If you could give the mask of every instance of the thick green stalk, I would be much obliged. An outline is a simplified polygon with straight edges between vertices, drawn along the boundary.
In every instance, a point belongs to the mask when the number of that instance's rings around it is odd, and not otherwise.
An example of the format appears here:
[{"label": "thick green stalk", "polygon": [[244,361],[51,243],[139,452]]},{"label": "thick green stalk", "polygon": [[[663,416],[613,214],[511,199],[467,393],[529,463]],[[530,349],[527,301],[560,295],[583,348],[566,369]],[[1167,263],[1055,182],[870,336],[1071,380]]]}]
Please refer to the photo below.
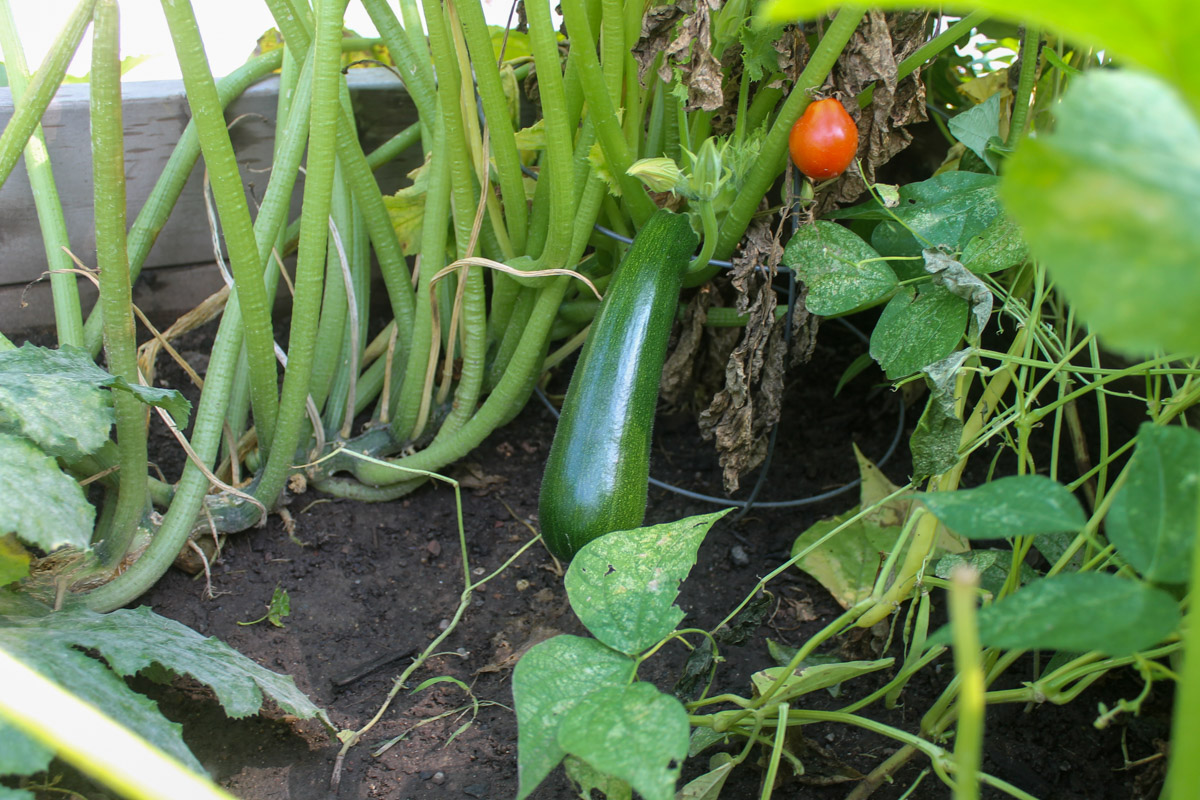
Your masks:
[{"label": "thick green stalk", "polygon": [[[195,122],[189,121],[178,141],[167,163],[128,232],[128,245],[131,281],[136,281],[146,257],[164,226],[189,177],[200,154],[200,147]],[[218,94],[223,107],[243,92],[248,87],[281,66],[282,48],[252,58],[218,83]],[[102,311],[98,306],[88,318],[84,328],[86,346],[95,356],[100,346],[102,323]]]},{"label": "thick green stalk", "polygon": [[[395,318],[403,331],[411,328],[414,312],[410,274],[370,165],[360,146],[350,114],[343,108],[337,118],[336,150],[339,161],[366,223],[380,266]],[[307,28],[297,19],[286,14],[284,9],[276,8],[286,0],[267,0],[286,40],[299,50],[307,51],[313,38]],[[408,340],[401,340],[397,358],[402,363],[407,357]]]},{"label": "thick green stalk", "polygon": [[480,5],[475,2],[464,2],[457,5],[467,46],[470,52],[479,94],[489,131],[489,153],[495,162],[497,179],[504,202],[506,228],[514,253],[524,253],[527,228],[527,212],[524,184],[518,152],[515,142],[512,122],[495,59],[490,34]]},{"label": "thick green stalk", "polygon": [[[363,0],[363,5],[387,47],[400,71],[407,90],[418,110],[422,124],[428,125],[435,115],[436,88],[430,63],[428,50],[423,41],[419,49],[414,46],[386,0]],[[422,31],[418,24],[417,31]]]},{"label": "thick green stalk", "polygon": [[[721,225],[721,231],[715,254],[716,259],[727,260],[742,237],[759,202],[778,176],[792,126],[811,101],[810,91],[823,83],[866,12],[860,6],[847,6],[840,9],[818,44],[771,127],[763,143],[760,155],[747,178],[745,185],[734,201]],[[707,281],[717,268],[710,266],[702,272],[685,280],[688,285],[696,285]]]},{"label": "thick green stalk", "polygon": [[477,412],[455,433],[410,456],[396,460],[385,467],[346,457],[330,459],[327,475],[338,469],[347,469],[364,483],[375,486],[388,486],[409,480],[407,476],[396,470],[394,466],[423,470],[438,469],[464,456],[478,445],[526,399],[529,374],[539,369],[546,339],[567,285],[569,278],[557,277],[540,290],[538,299],[520,344],[502,379]]},{"label": "thick green stalk", "polygon": [[334,179],[334,164],[338,122],[342,111],[339,96],[341,76],[340,63],[344,0],[317,0],[315,42],[310,58],[313,62],[313,82],[307,165],[295,283],[296,288],[289,339],[288,360],[279,406],[278,446],[271,450],[254,495],[265,505],[275,505],[295,458],[305,424],[305,405],[311,381],[327,246],[328,226]]},{"label": "thick green stalk", "polygon": [[251,400],[260,449],[269,453],[273,439],[278,406],[276,365],[271,317],[261,272],[258,249],[239,169],[229,136],[221,102],[208,64],[199,30],[190,4],[161,0],[172,37],[217,206],[232,271],[245,321],[245,338],[250,378]]},{"label": "thick green stalk", "polygon": [[613,98],[606,86],[605,76],[595,51],[589,43],[595,41],[581,0],[564,0],[562,6],[565,20],[573,40],[584,45],[578,51],[583,91],[589,107],[589,118],[594,121],[597,136],[610,172],[616,177],[621,187],[622,195],[639,227],[654,213],[656,207],[641,182],[626,173],[633,159],[614,108]]},{"label": "thick green stalk", "polygon": [[[95,9],[90,94],[96,246],[100,288],[100,304],[105,308],[105,349],[109,371],[131,384],[138,384],[136,342],[126,246],[126,202],[119,47],[119,16],[116,0],[99,0]],[[113,393],[120,470],[117,503],[110,533],[103,544],[100,558],[109,567],[122,559],[147,506],[146,474],[148,460],[144,405],[127,391]]]},{"label": "thick green stalk", "polygon": [[[405,442],[419,434],[415,429],[424,392],[425,377],[429,361],[432,338],[432,296],[431,279],[442,259],[430,259],[428,266],[422,255],[415,305],[415,317],[410,336],[410,355],[404,367],[402,381],[397,392],[393,395],[394,403],[390,425],[393,438],[398,442]],[[442,125],[440,118],[436,118],[434,124],[433,148],[428,168],[428,179],[424,212],[424,219],[432,222],[422,227],[421,253],[445,253],[448,228],[446,223],[450,210],[450,190],[449,167],[445,137],[441,135]],[[383,391],[390,391],[390,387],[384,387]]]},{"label": "thick green stalk", "polygon": [[1013,149],[1024,134],[1030,108],[1030,100],[1038,69],[1040,50],[1040,28],[1030,24],[1025,29],[1021,52],[1021,72],[1013,106],[1008,135],[1005,144],[1009,149]]},{"label": "thick green stalk", "polygon": [[5,183],[21,155],[30,137],[34,132],[59,86],[92,18],[96,0],[81,0],[50,49],[46,58],[29,83],[22,102],[15,104],[14,112],[0,137],[0,186]]},{"label": "thick green stalk", "polygon": [[371,170],[375,170],[395,159],[406,151],[420,140],[420,123],[412,123],[378,147],[366,156],[367,163]]},{"label": "thick green stalk", "polygon": [[[47,258],[59,345],[83,346],[83,322],[76,276],[69,272],[74,266],[64,249],[69,243],[66,224],[42,128],[39,124],[34,130],[25,149],[25,160]],[[30,82],[23,48],[17,34],[9,0],[0,0],[0,47],[14,103],[20,103]]]},{"label": "thick green stalk", "polygon": [[[346,284],[343,277],[340,256],[331,236],[327,246],[324,294],[318,327],[309,392],[317,408],[322,409],[327,398],[332,377],[342,356],[344,335],[348,312]],[[341,179],[341,169],[335,164],[330,220],[337,228],[344,244],[350,230],[350,192]]]},{"label": "thick green stalk", "polygon": [[564,267],[575,221],[570,178],[575,125],[568,115],[568,107],[556,36],[550,17],[549,6],[541,3],[529,3],[527,7],[530,43],[535,63],[547,142],[539,182],[548,181],[547,195],[549,222],[544,245],[538,258],[538,267]]}]

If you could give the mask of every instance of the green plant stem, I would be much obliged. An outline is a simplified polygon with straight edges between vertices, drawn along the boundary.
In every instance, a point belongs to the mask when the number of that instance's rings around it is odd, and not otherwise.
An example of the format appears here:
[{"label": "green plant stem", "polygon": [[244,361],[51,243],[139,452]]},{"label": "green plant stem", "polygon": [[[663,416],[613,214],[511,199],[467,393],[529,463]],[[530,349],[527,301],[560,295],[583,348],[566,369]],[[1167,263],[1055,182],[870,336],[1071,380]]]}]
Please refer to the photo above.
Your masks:
[{"label": "green plant stem", "polygon": [[[200,153],[200,147],[195,120],[189,120],[167,163],[129,230],[128,241],[131,281],[135,281],[149,252],[166,223],[171,212],[190,176]],[[251,59],[218,83],[219,100],[224,107],[253,83],[268,75],[281,66],[283,50],[277,49]],[[84,327],[85,345],[94,356],[100,348],[102,331],[102,308],[96,307],[89,316]]]},{"label": "green plant stem", "polygon": [[[541,2],[527,5],[529,40],[535,63],[546,136],[546,146],[539,181],[539,190],[543,181],[547,181],[542,208],[548,208],[548,224],[543,245],[538,256],[538,267],[566,267],[566,258],[575,224],[570,177],[575,126],[569,112],[564,77],[561,70],[557,39],[550,17],[549,7],[543,8]],[[535,196],[533,215],[539,210],[539,198]],[[531,236],[538,232],[531,223]]]},{"label": "green plant stem", "polygon": [[[429,53],[422,42],[423,53],[415,48],[386,0],[363,0],[363,5],[392,56],[411,98],[418,109],[421,124],[428,124],[435,116],[436,89],[432,70],[429,64]],[[416,32],[422,31],[419,25]]]},{"label": "green plant stem", "polygon": [[204,47],[191,5],[162,0],[162,5],[171,33],[216,203],[244,318],[244,332],[250,378],[250,392],[260,450],[266,454],[272,446],[278,408],[277,373],[271,318],[261,271],[258,249],[238,166],[224,117],[222,104],[205,55]]},{"label": "green plant stem", "polygon": [[1040,28],[1034,25],[1026,25],[1020,58],[1021,62],[1021,73],[1013,105],[1006,145],[1010,150],[1014,148],[1024,134],[1030,108],[1030,101],[1038,70],[1040,47]]},{"label": "green plant stem", "polygon": [[526,393],[530,373],[540,368],[547,335],[555,317],[555,312],[565,292],[568,278],[556,277],[541,290],[531,317],[509,367],[495,388],[476,412],[454,435],[442,439],[423,450],[382,467],[347,457],[330,459],[328,473],[341,469],[349,470],[362,482],[376,486],[390,485],[403,478],[390,467],[398,466],[419,470],[436,469],[463,456],[483,441],[519,404]]},{"label": "green plant stem", "polygon": [[413,123],[393,136],[370,153],[366,155],[367,164],[372,170],[376,170],[398,157],[420,141],[420,123]]},{"label": "green plant stem", "polygon": [[1196,602],[1200,594],[1200,502],[1196,510],[1196,535],[1193,542],[1190,590],[1192,599],[1182,626],[1183,651],[1175,697],[1171,737],[1171,751],[1164,797],[1168,800],[1183,800],[1194,795],[1196,787],[1200,786],[1200,760],[1194,756],[1200,749],[1200,602]]},{"label": "green plant stem", "polygon": [[504,202],[505,222],[509,240],[515,253],[524,253],[528,221],[524,185],[519,154],[515,142],[513,125],[494,54],[490,33],[480,3],[464,2],[455,5],[459,14],[465,39],[474,69],[478,93],[487,123],[490,157],[495,160],[496,176]]},{"label": "green plant stem", "polygon": [[[33,131],[25,148],[25,161],[46,253],[54,310],[55,321],[59,345],[83,346],[83,322],[76,276],[70,272],[74,265],[64,248],[70,245],[67,227],[42,128],[40,124]],[[17,34],[9,0],[0,0],[0,48],[14,104],[19,104],[28,87],[29,75],[23,48]]]},{"label": "green plant stem", "polygon": [[289,338],[288,359],[279,405],[279,447],[271,449],[254,495],[268,507],[273,506],[282,491],[305,426],[305,407],[311,380],[326,257],[328,226],[333,188],[338,121],[341,117],[340,84],[342,21],[345,0],[319,0],[316,6],[316,27],[313,51],[309,58],[313,61],[313,83],[309,131],[309,144],[295,282],[295,294]]},{"label": "green plant stem", "polygon": [[955,740],[955,800],[976,800],[979,796],[978,773],[982,756],[985,703],[985,682],[975,610],[975,590],[978,585],[978,575],[973,568],[959,568],[952,577],[949,599],[955,669],[960,682],[958,698],[958,721]]},{"label": "green plant stem", "polygon": [[38,125],[59,86],[92,18],[96,0],[80,0],[48,52],[47,57],[29,82],[21,102],[16,103],[13,114],[0,137],[0,186],[5,183]]},{"label": "green plant stem", "polygon": [[[119,49],[119,19],[116,0],[99,0],[95,9],[90,101],[96,243],[101,305],[105,308],[105,349],[109,371],[133,385],[138,383],[136,343],[126,245],[126,194]],[[147,506],[146,472],[148,460],[144,405],[129,392],[115,392],[112,397],[116,426],[120,471],[117,504],[109,533],[100,550],[101,561],[110,567],[122,559]]]},{"label": "green plant stem", "polygon": [[[742,190],[735,199],[722,223],[715,253],[717,259],[727,260],[745,232],[760,201],[779,175],[792,126],[811,101],[810,91],[823,83],[865,14],[864,8],[857,6],[847,6],[840,9],[818,44],[779,112],[762,145],[759,156],[749,174]],[[706,282],[718,269],[711,266],[685,280],[686,285],[693,286]]]},{"label": "green plant stem", "polygon": [[595,41],[582,0],[564,0],[562,7],[565,21],[572,38],[586,44],[571,51],[577,54],[582,88],[589,107],[589,118],[593,120],[597,137],[610,173],[615,177],[621,188],[622,199],[626,202],[637,226],[641,226],[654,212],[656,208],[640,181],[626,173],[633,160],[614,108],[613,99],[606,85],[604,73],[591,43]]}]

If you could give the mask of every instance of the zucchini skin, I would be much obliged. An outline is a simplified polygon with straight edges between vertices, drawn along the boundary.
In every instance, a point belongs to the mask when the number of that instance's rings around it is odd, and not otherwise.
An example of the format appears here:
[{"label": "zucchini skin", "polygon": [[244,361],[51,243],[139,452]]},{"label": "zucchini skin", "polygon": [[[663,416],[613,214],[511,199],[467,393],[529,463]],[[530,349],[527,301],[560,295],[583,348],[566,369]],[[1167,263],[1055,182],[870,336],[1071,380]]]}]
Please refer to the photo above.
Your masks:
[{"label": "zucchini skin", "polygon": [[686,216],[660,209],[647,221],[623,259],[596,314],[580,358],[571,379],[544,472],[539,499],[539,519],[544,542],[553,555],[569,561],[584,544],[610,531],[638,528],[644,520],[647,501],[651,436],[663,366],[683,280],[698,242]]}]

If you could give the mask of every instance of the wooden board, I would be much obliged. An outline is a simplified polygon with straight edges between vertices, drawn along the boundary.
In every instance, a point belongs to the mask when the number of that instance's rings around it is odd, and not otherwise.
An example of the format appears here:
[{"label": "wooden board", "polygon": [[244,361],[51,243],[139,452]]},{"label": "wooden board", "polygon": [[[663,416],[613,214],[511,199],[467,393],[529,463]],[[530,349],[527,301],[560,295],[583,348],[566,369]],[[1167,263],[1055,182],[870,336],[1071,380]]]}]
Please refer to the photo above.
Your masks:
[{"label": "wooden board", "polygon": [[[43,276],[47,261],[23,160],[0,190],[0,329],[8,333],[53,323],[46,282],[28,286]],[[146,199],[190,117],[181,81],[155,81],[125,83],[123,111],[126,141],[127,211],[130,225]],[[87,85],[62,86],[42,121],[67,224],[73,253],[87,265],[95,265]],[[163,310],[187,309],[203,298],[194,296],[198,281],[204,285],[221,285],[213,260],[213,246],[202,195],[203,163],[201,159],[146,261],[146,270],[191,266],[192,270],[166,270],[156,281],[154,306]],[[236,120],[231,135],[252,209],[264,193],[269,176],[279,79],[270,77],[252,87],[227,109],[227,120]],[[416,110],[391,71],[383,69],[350,70],[348,77],[364,149],[368,152],[416,120]],[[375,173],[382,191],[393,192],[406,182],[405,174],[420,163],[419,147]],[[0,87],[0,129],[10,120],[13,108],[10,90]],[[293,198],[293,213],[298,212],[302,179]],[[202,264],[208,264],[212,275],[202,279]],[[94,294],[82,291],[87,309]],[[172,276],[190,276],[177,284]]]}]

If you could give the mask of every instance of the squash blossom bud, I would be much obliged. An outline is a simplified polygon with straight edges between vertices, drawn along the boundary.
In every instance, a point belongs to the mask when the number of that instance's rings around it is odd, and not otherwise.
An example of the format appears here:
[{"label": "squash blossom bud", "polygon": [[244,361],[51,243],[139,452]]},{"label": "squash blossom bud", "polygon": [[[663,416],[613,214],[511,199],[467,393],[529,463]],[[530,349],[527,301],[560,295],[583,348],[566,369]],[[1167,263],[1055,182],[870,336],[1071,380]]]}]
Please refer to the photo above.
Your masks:
[{"label": "squash blossom bud", "polygon": [[672,159],[666,157],[643,158],[633,163],[627,170],[627,174],[638,179],[651,190],[657,192],[674,192],[686,186],[686,177]]}]

